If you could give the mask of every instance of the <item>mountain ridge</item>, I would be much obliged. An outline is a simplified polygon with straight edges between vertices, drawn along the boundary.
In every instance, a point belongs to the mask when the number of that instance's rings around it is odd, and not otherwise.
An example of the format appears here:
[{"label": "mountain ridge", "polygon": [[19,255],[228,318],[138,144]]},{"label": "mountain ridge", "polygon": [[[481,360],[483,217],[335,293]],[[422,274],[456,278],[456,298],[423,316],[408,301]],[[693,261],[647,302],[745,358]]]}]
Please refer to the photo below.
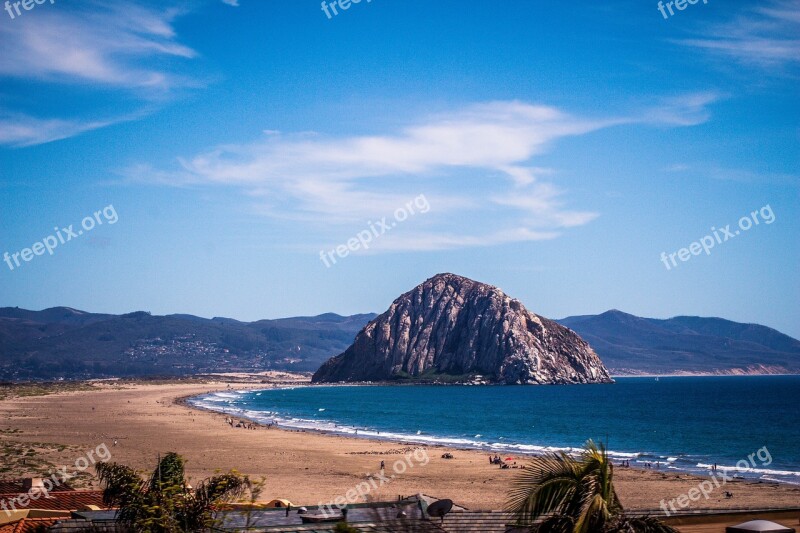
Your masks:
[{"label": "mountain ridge", "polygon": [[208,372],[280,370],[313,371],[326,359],[347,346],[355,334],[375,314],[367,314],[344,317],[330,313],[314,317],[298,317],[250,322],[221,318],[208,319],[188,314],[157,316],[141,311],[117,315],[95,314],[64,307],[58,307],[37,311],[6,307],[0,309],[0,379],[7,380],[108,377],[130,377],[152,375],[183,375]]},{"label": "mountain ridge", "polygon": [[580,315],[557,320],[561,324],[574,330],[592,345],[605,363],[615,375],[628,374],[657,374],[678,373],[697,374],[800,373],[800,341],[766,326],[740,323],[717,317],[700,317],[681,315],[667,319],[643,318],[616,310],[610,310],[597,315]]},{"label": "mountain ridge", "polygon": [[[246,322],[224,317],[204,318],[188,314],[153,316],[141,311],[122,315],[89,312],[67,307],[56,307],[35,311],[13,307],[0,308],[0,380],[55,379],[75,379],[156,375],[180,375],[230,369],[249,371],[276,370],[314,371],[329,358],[347,349],[360,329],[377,315],[373,313],[348,316],[324,313],[315,317],[294,317]],[[615,309],[596,315],[577,315],[555,321],[573,330],[589,343],[613,375],[732,374],[800,373],[800,341],[766,326],[740,323],[716,317],[697,317],[682,315],[666,319],[642,318]],[[161,346],[146,346],[149,334],[162,338]],[[200,342],[199,355],[192,353],[192,342]],[[115,337],[113,329],[121,325],[122,338]],[[597,331],[597,317],[605,321],[601,331]],[[195,335],[195,339],[175,340],[188,335]],[[156,349],[168,350],[164,358]],[[208,343],[222,343],[213,350]]]}]

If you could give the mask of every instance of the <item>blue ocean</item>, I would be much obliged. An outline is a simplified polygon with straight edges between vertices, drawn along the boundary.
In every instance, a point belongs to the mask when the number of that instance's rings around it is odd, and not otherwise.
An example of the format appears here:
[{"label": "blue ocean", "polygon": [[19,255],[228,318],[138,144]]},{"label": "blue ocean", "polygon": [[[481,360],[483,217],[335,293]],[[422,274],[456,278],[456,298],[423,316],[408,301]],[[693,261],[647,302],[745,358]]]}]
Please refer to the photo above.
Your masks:
[{"label": "blue ocean", "polygon": [[702,377],[618,378],[615,384],[567,386],[314,386],[256,391],[227,391],[191,398],[192,405],[280,426],[346,434],[353,436],[486,450],[518,456],[556,450],[576,451],[588,439],[605,442],[615,463],[629,459],[631,466],[647,466],[698,474],[707,473],[713,465],[730,476],[800,484],[800,376],[730,376]]}]

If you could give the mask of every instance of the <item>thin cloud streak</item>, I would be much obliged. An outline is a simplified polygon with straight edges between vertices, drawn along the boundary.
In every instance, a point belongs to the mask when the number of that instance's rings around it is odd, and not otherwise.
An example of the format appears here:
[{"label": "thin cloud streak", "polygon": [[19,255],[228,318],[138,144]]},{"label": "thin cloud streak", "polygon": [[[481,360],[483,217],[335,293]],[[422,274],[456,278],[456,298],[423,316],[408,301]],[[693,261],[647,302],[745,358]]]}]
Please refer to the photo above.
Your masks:
[{"label": "thin cloud streak", "polygon": [[744,14],[739,14],[731,22],[713,25],[703,32],[703,37],[672,40],[672,42],[704,50],[711,54],[729,58],[746,65],[780,73],[784,67],[796,65],[800,60],[800,0],[784,0],[754,7]]},{"label": "thin cloud streak", "polygon": [[34,109],[22,109],[24,103],[14,107],[15,102],[7,102],[0,109],[0,145],[15,147],[31,146],[63,139],[121,122],[140,118],[156,109],[156,102],[168,101],[176,90],[204,85],[201,81],[176,73],[181,63],[196,58],[198,54],[193,49],[178,42],[172,21],[184,12],[173,8],[148,8],[125,1],[108,0],[103,2],[94,1],[36,10],[35,16],[19,17],[11,23],[0,24],[0,41],[14,44],[12,53],[0,54],[0,80],[12,80],[26,84],[34,91],[38,88],[66,87],[72,92],[95,94],[98,89],[115,91],[141,110],[122,118],[102,117],[76,119],[60,116],[44,117]]},{"label": "thin cloud streak", "polygon": [[[83,9],[57,9],[39,10],[36,19],[27,20],[22,18],[14,23],[0,25],[0,40],[14,43],[14,53],[0,54],[0,75],[20,79],[62,83],[95,85],[100,84],[131,90],[166,90],[186,84],[187,80],[173,75],[159,64],[169,58],[192,59],[198,54],[190,48],[177,42],[171,22],[179,13],[173,10],[156,11],[124,2],[91,3]],[[152,59],[153,66],[147,66]]]},{"label": "thin cloud streak", "polygon": [[132,119],[130,118],[122,118],[103,121],[90,121],[51,119],[40,119],[26,115],[4,116],[0,116],[0,144],[12,147],[24,147],[43,144],[72,137],[87,132]]},{"label": "thin cloud streak", "polygon": [[[172,172],[144,167],[125,169],[123,176],[138,183],[152,178],[156,183],[183,186],[212,185],[238,188],[255,201],[260,212],[271,218],[304,222],[312,226],[348,225],[390,214],[413,194],[424,192],[431,202],[432,213],[403,224],[403,230],[381,239],[375,250],[433,250],[551,239],[560,235],[562,230],[590,223],[599,213],[567,209],[564,191],[540,178],[553,174],[553,170],[532,165],[530,160],[549,151],[558,140],[625,124],[659,124],[673,127],[697,124],[709,119],[705,106],[714,102],[716,95],[700,93],[665,103],[658,113],[648,109],[631,118],[590,119],[575,117],[556,108],[517,101],[502,101],[476,104],[454,112],[435,115],[393,134],[333,138],[320,135],[285,135],[272,131],[263,139],[247,144],[221,146],[188,158],[178,158],[180,168]],[[480,227],[484,233],[473,235],[455,234],[451,228]],[[465,180],[471,180],[475,187],[464,187]],[[436,231],[425,229],[435,221]],[[466,223],[477,220],[486,221],[478,224]]]}]

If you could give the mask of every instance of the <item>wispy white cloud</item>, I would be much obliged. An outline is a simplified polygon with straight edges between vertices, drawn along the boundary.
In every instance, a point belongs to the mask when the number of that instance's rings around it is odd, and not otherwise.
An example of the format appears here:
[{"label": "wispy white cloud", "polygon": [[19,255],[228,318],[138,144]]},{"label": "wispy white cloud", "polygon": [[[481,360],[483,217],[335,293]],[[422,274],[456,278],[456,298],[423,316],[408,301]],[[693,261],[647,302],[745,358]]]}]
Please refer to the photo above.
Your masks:
[{"label": "wispy white cloud", "polygon": [[39,119],[25,115],[17,115],[15,116],[0,116],[0,145],[19,146],[27,146],[41,144],[74,136],[78,134],[107,126],[111,122],[84,122],[77,120],[45,119]]},{"label": "wispy white cloud", "polygon": [[593,121],[570,117],[553,108],[514,102],[496,102],[473,106],[455,113],[438,116],[393,135],[334,138],[304,135],[296,137],[274,134],[252,144],[223,146],[189,159],[181,159],[181,164],[186,171],[209,182],[244,185],[262,184],[301,178],[304,182],[321,179],[350,180],[400,174],[415,174],[456,167],[478,167],[502,171],[519,181],[530,181],[537,169],[519,166],[531,157],[544,151],[549,142],[566,136],[583,134],[609,125],[609,121]]},{"label": "wispy white cloud", "polygon": [[581,226],[597,218],[597,213],[565,210],[562,198],[563,192],[553,185],[546,183],[537,183],[524,192],[517,190],[497,195],[491,197],[491,201],[498,205],[518,210],[525,227],[532,228],[548,227],[553,228],[567,228]]},{"label": "wispy white cloud", "polygon": [[784,0],[782,1],[774,2],[768,5],[759,5],[755,10],[773,19],[800,24],[800,3],[796,0]]},{"label": "wispy white cloud", "polygon": [[91,2],[68,8],[60,6],[38,10],[35,19],[21,17],[12,24],[0,24],[0,40],[14,44],[13,53],[0,54],[0,76],[42,81],[77,84],[100,84],[127,89],[156,89],[165,90],[188,83],[186,79],[174,76],[164,66],[164,59],[175,58],[189,59],[197,56],[195,51],[177,41],[172,21],[180,13],[175,9],[155,10],[125,2]]},{"label": "wispy white cloud", "polygon": [[699,171],[716,180],[729,181],[744,183],[769,184],[787,185],[796,187],[800,186],[800,176],[795,174],[789,174],[769,171],[763,172],[755,171],[747,169],[722,168],[716,165],[712,165]]},{"label": "wispy white cloud", "polygon": [[[715,92],[699,92],[662,99],[659,105],[643,112],[642,120],[649,123],[671,126],[692,126],[704,123],[710,118],[710,112],[708,106],[721,99],[721,95]],[[635,117],[632,121],[636,121]]]},{"label": "wispy white cloud", "polygon": [[663,169],[666,172],[674,173],[678,173],[688,171],[691,167],[684,163],[675,163],[670,165]]},{"label": "wispy white cloud", "polygon": [[[198,56],[194,50],[178,41],[172,22],[183,12],[172,8],[149,8],[126,1],[107,0],[41,7],[32,15],[21,16],[0,25],[0,42],[14,44],[0,55],[0,80],[11,80],[29,87],[43,87],[51,92],[54,87],[67,87],[85,101],[98,90],[111,91],[130,103],[130,107],[143,109],[136,115],[141,116],[146,108],[153,109],[153,102],[166,100],[177,89],[202,85],[196,79],[179,73],[178,65]],[[30,103],[24,100],[11,112],[15,103],[7,100],[0,110],[0,145],[27,146],[65,138],[132,118],[95,117],[78,120],[62,117],[44,117],[34,109],[21,109]],[[83,116],[89,117],[93,114],[90,108]]]},{"label": "wispy white cloud", "polygon": [[743,168],[724,168],[712,163],[700,163],[690,164],[678,163],[667,166],[663,171],[671,173],[691,173],[700,177],[723,181],[729,181],[743,183],[784,185],[796,187],[800,186],[800,176],[792,174],[768,171],[756,171]]},{"label": "wispy white cloud", "polygon": [[[306,222],[317,226],[346,225],[390,214],[413,194],[424,193],[431,201],[433,215],[415,218],[415,229],[404,223],[403,230],[384,239],[374,249],[412,249],[425,250],[549,239],[557,237],[564,229],[584,225],[598,216],[595,212],[569,209],[564,191],[542,178],[553,176],[555,170],[533,165],[531,160],[551,150],[556,141],[623,124],[656,122],[669,126],[696,124],[708,118],[704,106],[714,101],[714,95],[691,96],[664,104],[661,114],[646,109],[633,117],[599,119],[576,117],[553,107],[514,101],[484,103],[429,117],[399,131],[382,135],[333,137],[317,134],[286,135],[272,131],[259,140],[244,144],[220,146],[188,158],[179,158],[179,167],[170,171],[140,167],[125,170],[128,179],[186,186],[211,185],[238,188],[248,195],[261,213],[275,218]],[[436,219],[436,231],[425,227]]]},{"label": "wispy white cloud", "polygon": [[549,240],[557,238],[561,233],[557,231],[538,231],[523,227],[508,227],[472,235],[465,232],[459,233],[454,233],[447,229],[435,232],[427,231],[419,231],[415,232],[399,230],[391,235],[384,236],[370,243],[370,249],[366,251],[360,250],[356,252],[366,255],[384,252],[418,252],[448,250],[494,246],[524,242]]},{"label": "wispy white cloud", "polygon": [[707,27],[702,36],[676,40],[677,43],[704,50],[712,54],[734,60],[741,64],[757,67],[769,71],[776,70],[780,72],[783,68],[800,63],[800,0],[782,0],[770,2],[755,3],[744,13],[737,14],[733,20]]}]

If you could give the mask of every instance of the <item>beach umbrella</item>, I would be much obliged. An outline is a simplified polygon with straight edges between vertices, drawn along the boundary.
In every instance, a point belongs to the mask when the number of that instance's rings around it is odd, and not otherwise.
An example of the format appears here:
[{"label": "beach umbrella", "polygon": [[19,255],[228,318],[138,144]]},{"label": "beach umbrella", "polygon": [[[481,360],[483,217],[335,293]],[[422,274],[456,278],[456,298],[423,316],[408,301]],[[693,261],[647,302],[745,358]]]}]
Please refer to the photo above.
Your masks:
[{"label": "beach umbrella", "polygon": [[781,533],[795,533],[795,529],[783,526],[776,523],[764,520],[753,520],[734,526],[726,527],[726,533],[747,533],[758,532]]}]

